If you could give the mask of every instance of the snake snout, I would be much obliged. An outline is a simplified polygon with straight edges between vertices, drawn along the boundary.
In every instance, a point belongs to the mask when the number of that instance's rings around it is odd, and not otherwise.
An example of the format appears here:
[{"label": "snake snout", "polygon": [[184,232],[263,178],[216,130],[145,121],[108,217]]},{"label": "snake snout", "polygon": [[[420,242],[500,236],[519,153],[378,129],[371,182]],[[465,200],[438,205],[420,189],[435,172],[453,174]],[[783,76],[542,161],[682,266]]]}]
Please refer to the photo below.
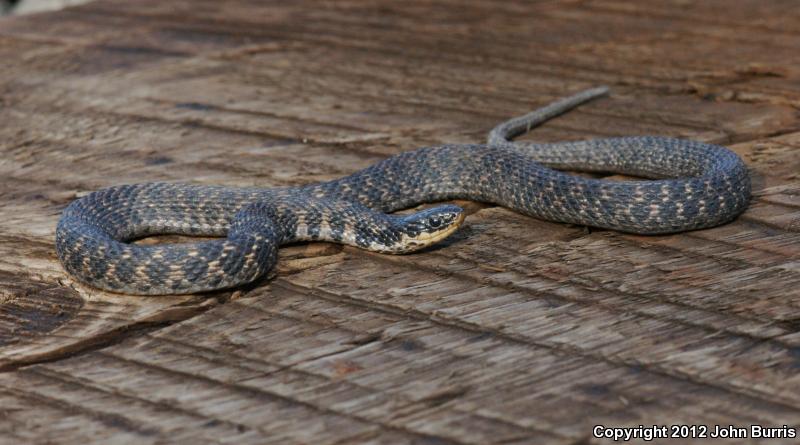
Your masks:
[{"label": "snake snout", "polygon": [[397,253],[409,253],[433,245],[453,233],[463,223],[465,216],[464,210],[457,206],[448,204],[424,210],[407,216],[403,218],[404,232],[401,247]]}]

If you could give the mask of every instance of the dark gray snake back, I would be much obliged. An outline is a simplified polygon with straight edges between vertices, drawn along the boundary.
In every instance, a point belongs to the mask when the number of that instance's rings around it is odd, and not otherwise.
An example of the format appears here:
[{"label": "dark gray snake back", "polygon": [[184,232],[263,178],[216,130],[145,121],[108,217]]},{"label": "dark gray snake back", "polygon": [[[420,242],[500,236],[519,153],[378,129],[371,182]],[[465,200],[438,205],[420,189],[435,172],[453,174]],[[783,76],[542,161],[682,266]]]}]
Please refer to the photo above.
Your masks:
[{"label": "dark gray snake back", "polygon": [[[650,136],[617,138],[548,144],[509,142],[510,138],[607,91],[599,87],[562,100],[527,115],[503,123],[490,132],[488,145],[441,145],[399,154],[341,179],[299,187],[264,189],[153,183],[109,187],[76,200],[65,209],[56,231],[56,250],[65,270],[85,283],[111,291],[138,294],[170,294],[198,292],[232,287],[253,281],[274,268],[280,244],[310,240],[333,241],[386,253],[406,253],[431,245],[453,232],[464,221],[462,209],[446,204],[409,215],[387,215],[391,212],[423,203],[462,199],[494,203],[537,218],[643,234],[661,234],[711,227],[732,220],[746,208],[750,197],[750,179],[745,165],[737,155],[724,147],[686,140]],[[179,234],[225,237],[218,239],[186,244],[136,245],[127,241],[153,234]],[[656,178],[648,181],[617,181],[586,179],[547,168],[611,172]]]}]

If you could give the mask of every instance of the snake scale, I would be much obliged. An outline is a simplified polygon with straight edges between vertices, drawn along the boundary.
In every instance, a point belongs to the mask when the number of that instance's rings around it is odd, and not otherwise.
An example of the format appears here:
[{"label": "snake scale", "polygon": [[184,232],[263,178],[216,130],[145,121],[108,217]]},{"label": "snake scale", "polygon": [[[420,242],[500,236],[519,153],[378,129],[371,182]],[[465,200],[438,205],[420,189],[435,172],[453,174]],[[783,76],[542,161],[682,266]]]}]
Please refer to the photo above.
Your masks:
[{"label": "snake scale", "polygon": [[[338,242],[384,253],[407,253],[432,245],[455,231],[464,220],[463,209],[453,205],[442,205],[407,215],[393,215],[388,213],[423,203],[462,199],[493,203],[537,218],[640,234],[662,234],[710,227],[732,220],[747,207],[750,196],[750,179],[745,165],[737,155],[724,147],[688,140],[651,136],[627,137],[556,143],[510,142],[511,138],[608,91],[605,86],[576,94],[528,114],[500,124],[489,133],[488,144],[434,146],[398,154],[344,178],[296,187],[266,188],[238,188],[165,183],[150,183],[116,186],[93,192],[72,202],[64,211],[56,230],[56,251],[66,270],[83,283],[110,291],[135,294],[182,294],[228,288],[250,282],[270,271],[276,263],[278,246],[299,241],[320,240]],[[142,245],[129,242],[152,234],[177,234],[221,237],[193,243]],[[620,173],[644,177],[652,180],[622,181],[591,179],[560,172],[555,169]]]}]

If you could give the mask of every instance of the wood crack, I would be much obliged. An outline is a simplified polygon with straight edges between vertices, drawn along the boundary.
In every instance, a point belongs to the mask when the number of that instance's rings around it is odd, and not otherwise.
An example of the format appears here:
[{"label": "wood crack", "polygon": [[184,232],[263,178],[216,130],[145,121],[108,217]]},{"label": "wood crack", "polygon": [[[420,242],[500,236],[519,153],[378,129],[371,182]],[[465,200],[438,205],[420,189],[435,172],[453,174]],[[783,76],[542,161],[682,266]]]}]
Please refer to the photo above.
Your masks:
[{"label": "wood crack", "polygon": [[730,393],[757,400],[762,403],[776,404],[789,409],[800,409],[800,404],[796,404],[788,399],[783,399],[771,394],[763,394],[750,388],[725,385],[714,381],[701,378],[697,376],[652,364],[644,364],[634,360],[626,359],[615,359],[587,351],[575,346],[563,344],[554,344],[543,341],[539,341],[462,321],[437,316],[414,310],[398,310],[386,305],[378,303],[361,301],[327,292],[317,288],[308,288],[292,283],[287,286],[282,281],[280,285],[311,296],[341,303],[344,302],[396,315],[402,315],[422,320],[427,320],[450,328],[464,330],[480,336],[490,331],[493,336],[515,344],[545,348],[559,354],[579,356],[596,360],[616,366],[623,366],[640,369],[660,376],[680,380],[698,385],[712,387]]}]

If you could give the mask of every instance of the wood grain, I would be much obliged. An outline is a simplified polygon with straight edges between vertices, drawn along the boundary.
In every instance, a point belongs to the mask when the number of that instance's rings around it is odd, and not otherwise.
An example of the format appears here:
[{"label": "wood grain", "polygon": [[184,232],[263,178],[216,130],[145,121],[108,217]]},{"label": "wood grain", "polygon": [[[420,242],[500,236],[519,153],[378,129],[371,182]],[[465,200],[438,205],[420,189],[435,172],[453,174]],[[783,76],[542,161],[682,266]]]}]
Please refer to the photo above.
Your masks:
[{"label": "wood grain", "polygon": [[[565,444],[608,443],[592,437],[593,425],[800,425],[800,70],[796,62],[800,13],[791,1],[626,2],[607,0],[509,3],[412,0],[405,2],[99,1],[61,11],[0,20],[0,354],[0,443],[62,443]],[[394,154],[431,144],[481,142],[496,123],[564,95],[599,84],[610,84],[612,94],[546,124],[526,139],[551,141],[640,134],[679,136],[728,145],[745,159],[754,180],[754,199],[749,209],[733,223],[711,229],[667,236],[636,236],[534,220],[494,206],[460,201],[469,213],[465,227],[438,247],[411,256],[383,256],[321,242],[282,248],[277,277],[237,290],[194,296],[144,298],[109,294],[80,285],[63,272],[53,250],[54,228],[61,210],[74,198],[103,186],[155,180],[246,186],[296,185],[343,176]],[[181,241],[168,236],[144,242]]]}]

